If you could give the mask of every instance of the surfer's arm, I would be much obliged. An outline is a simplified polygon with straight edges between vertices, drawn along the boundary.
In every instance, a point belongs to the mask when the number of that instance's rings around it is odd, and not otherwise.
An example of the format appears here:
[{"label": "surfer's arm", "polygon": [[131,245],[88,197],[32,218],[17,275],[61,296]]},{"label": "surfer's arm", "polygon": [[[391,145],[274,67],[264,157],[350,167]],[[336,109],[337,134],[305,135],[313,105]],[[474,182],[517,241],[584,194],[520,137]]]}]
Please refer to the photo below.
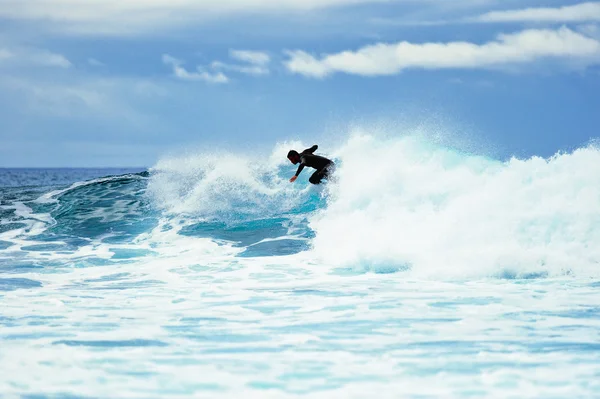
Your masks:
[{"label": "surfer's arm", "polygon": [[290,180],[290,182],[294,182],[302,171],[304,169],[305,165],[302,161],[299,166],[296,173]]},{"label": "surfer's arm", "polygon": [[313,145],[313,146],[307,149],[306,149],[302,152],[303,154],[306,153],[312,154],[318,149],[318,145]]},{"label": "surfer's arm", "polygon": [[305,165],[302,161],[299,166],[295,175],[297,177],[298,177],[300,173],[301,173],[305,166]]}]

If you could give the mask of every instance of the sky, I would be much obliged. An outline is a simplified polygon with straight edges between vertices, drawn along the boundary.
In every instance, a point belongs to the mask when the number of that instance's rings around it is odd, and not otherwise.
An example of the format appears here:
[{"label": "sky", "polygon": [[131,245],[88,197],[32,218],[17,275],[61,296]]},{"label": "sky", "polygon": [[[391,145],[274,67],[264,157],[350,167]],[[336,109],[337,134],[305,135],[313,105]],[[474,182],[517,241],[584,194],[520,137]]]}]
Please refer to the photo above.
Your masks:
[{"label": "sky", "polygon": [[0,167],[150,167],[167,154],[217,149],[268,154],[278,142],[298,140],[308,144],[339,143],[355,129],[384,131],[389,136],[418,131],[471,143],[474,151],[498,158],[548,156],[587,145],[600,135],[600,2],[509,0],[35,0],[1,0],[0,5]]}]

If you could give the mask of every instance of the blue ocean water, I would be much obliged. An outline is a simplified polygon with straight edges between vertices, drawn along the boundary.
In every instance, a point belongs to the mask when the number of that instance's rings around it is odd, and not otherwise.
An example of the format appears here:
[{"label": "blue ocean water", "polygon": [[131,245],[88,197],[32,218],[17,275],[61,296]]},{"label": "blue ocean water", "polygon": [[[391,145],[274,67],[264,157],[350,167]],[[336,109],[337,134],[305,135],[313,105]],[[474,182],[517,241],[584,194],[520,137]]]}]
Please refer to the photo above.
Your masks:
[{"label": "blue ocean water", "polygon": [[600,398],[600,151],[592,146],[552,157],[500,161],[456,151],[413,137],[383,139],[358,133],[330,154],[338,163],[335,179],[320,187],[309,186],[306,172],[293,185],[287,181],[296,169],[285,162],[286,145],[280,145],[261,164],[240,154],[208,153],[165,158],[149,169],[0,169],[0,397],[156,398],[160,397],[361,398]]}]

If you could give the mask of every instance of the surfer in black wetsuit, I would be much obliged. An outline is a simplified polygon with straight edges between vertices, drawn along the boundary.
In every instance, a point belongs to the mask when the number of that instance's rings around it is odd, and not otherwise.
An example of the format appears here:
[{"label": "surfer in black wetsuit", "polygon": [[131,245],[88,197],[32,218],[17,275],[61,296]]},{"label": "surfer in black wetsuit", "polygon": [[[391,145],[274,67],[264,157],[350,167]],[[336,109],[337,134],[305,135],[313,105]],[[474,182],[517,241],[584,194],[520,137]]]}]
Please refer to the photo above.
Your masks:
[{"label": "surfer in black wetsuit", "polygon": [[314,145],[300,153],[294,150],[290,150],[287,157],[294,165],[300,163],[296,173],[290,180],[290,182],[294,182],[305,167],[306,166],[316,169],[309,179],[309,182],[313,184],[320,184],[323,178],[328,179],[333,170],[334,164],[331,160],[321,156],[312,154],[317,150],[318,146]]}]

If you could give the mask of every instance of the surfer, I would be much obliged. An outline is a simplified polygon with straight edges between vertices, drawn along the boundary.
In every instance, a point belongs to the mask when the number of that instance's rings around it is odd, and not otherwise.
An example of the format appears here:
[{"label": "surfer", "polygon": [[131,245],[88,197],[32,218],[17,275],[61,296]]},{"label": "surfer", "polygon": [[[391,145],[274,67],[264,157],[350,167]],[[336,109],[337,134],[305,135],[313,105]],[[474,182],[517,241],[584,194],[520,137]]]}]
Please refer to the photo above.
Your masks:
[{"label": "surfer", "polygon": [[290,182],[294,182],[305,167],[306,166],[316,169],[309,179],[309,182],[313,184],[320,184],[323,178],[328,179],[330,175],[333,171],[334,165],[333,161],[321,156],[313,154],[319,146],[315,145],[299,153],[294,150],[290,150],[287,157],[294,165],[300,163],[296,173],[290,180]]}]

